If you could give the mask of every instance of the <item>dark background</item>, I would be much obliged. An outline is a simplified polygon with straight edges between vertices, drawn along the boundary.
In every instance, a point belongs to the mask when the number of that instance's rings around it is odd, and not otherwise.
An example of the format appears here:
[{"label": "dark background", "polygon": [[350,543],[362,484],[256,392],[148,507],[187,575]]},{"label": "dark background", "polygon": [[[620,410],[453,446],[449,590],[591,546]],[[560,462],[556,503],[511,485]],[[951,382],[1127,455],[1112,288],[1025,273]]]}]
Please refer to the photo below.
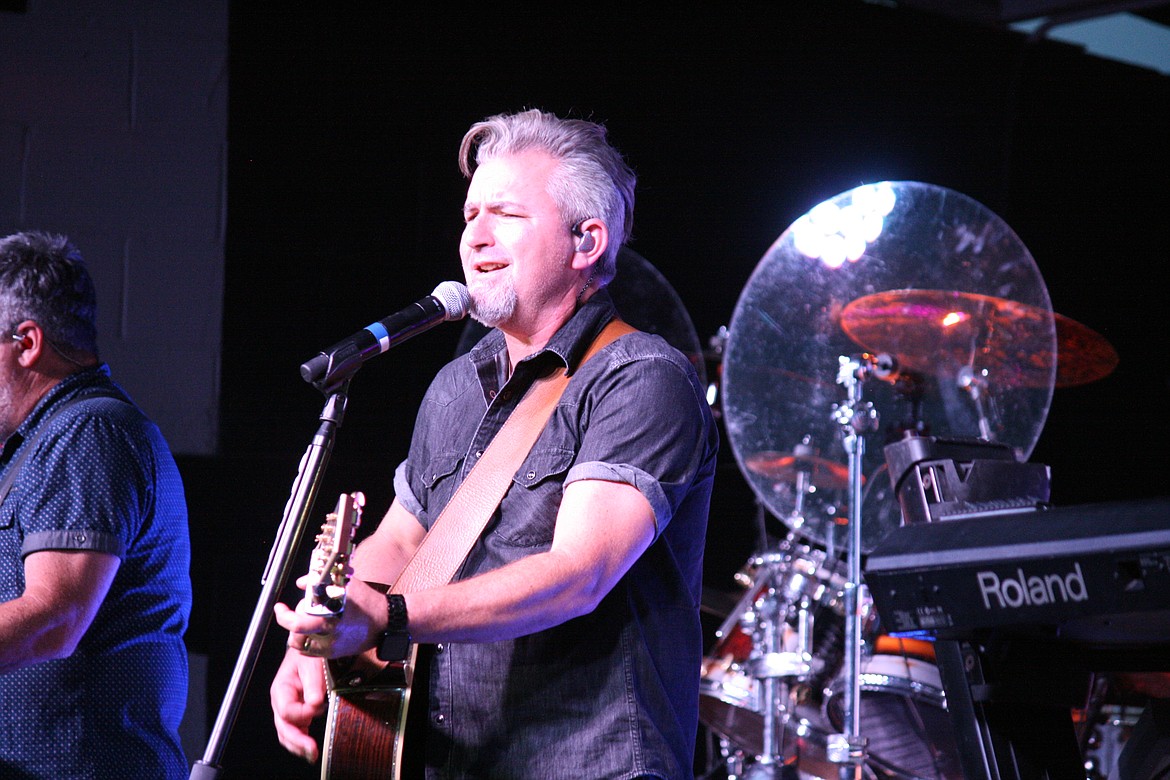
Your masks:
[{"label": "dark background", "polygon": [[[1033,460],[1052,466],[1054,502],[1062,505],[1163,495],[1168,456],[1165,271],[1170,241],[1167,195],[1170,77],[1087,56],[1076,48],[881,4],[824,0],[816,3],[682,3],[606,12],[511,5],[428,12],[350,3],[232,4],[230,33],[229,212],[220,452],[215,458],[184,458],[195,544],[196,605],[189,640],[193,650],[210,653],[209,707],[216,712],[260,590],[259,580],[301,455],[315,431],[324,398],[298,378],[298,364],[327,345],[427,294],[440,280],[461,278],[457,249],[465,184],[456,167],[456,147],[468,125],[488,115],[531,107],[601,121],[640,175],[633,248],[657,267],[677,290],[703,342],[728,322],[751,271],[777,236],[813,205],[862,183],[914,179],[957,190],[981,202],[1011,225],[1035,258],[1056,310],[1091,327],[1110,340],[1122,359],[1112,375],[1091,385],[1058,389]],[[462,326],[448,324],[395,349],[359,372],[322,493],[321,517],[339,490],[364,490],[369,525],[390,502],[392,468],[404,456],[416,406],[436,368],[454,354]],[[285,756],[275,743],[266,693],[284,639],[273,630],[221,760],[226,777],[315,777],[317,771]],[[731,590],[731,576],[754,550],[755,502],[726,444],[710,520],[706,582],[712,589]]]}]

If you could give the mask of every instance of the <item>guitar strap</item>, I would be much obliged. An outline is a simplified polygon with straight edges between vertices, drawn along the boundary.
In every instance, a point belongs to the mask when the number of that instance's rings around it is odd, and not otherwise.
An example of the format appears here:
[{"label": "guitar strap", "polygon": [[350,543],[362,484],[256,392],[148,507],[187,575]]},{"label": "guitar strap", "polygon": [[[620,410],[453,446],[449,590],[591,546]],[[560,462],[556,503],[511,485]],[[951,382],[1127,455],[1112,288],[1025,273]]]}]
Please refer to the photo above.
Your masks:
[{"label": "guitar strap", "polygon": [[[448,583],[452,580],[504,496],[512,479],[546,424],[570,379],[562,367],[548,376],[535,382],[494,437],[434,523],[421,544],[390,589],[399,594]],[[593,341],[577,369],[618,337],[636,330],[619,318],[609,322]]]}]

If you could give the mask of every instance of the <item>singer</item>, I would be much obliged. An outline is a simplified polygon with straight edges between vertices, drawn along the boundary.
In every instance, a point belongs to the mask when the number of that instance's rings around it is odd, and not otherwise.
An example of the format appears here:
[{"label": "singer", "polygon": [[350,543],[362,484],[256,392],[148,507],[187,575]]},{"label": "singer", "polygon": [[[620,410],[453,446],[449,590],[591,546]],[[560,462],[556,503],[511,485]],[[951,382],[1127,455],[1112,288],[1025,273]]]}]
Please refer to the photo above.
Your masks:
[{"label": "singer", "polygon": [[[422,402],[407,459],[395,470],[395,499],[374,533],[356,549],[346,610],[339,619],[314,618],[278,603],[275,618],[289,632],[288,649],[269,691],[278,737],[284,748],[314,762],[321,752],[309,725],[326,707],[322,658],[347,658],[375,649],[383,660],[406,657],[417,647],[430,657],[429,685],[410,694],[427,715],[414,732],[407,728],[404,764],[424,767],[427,778],[679,778],[692,776],[702,644],[699,611],[704,540],[718,440],[705,394],[689,361],[659,337],[628,329],[585,357],[617,313],[606,286],[613,277],[618,249],[630,237],[636,177],[598,124],[531,111],[491,117],[470,127],[459,150],[460,167],[469,178],[460,251],[474,318],[494,329],[472,351],[441,369]],[[385,594],[377,583],[392,584],[466,478],[525,396],[559,368],[571,377],[550,417],[451,583]],[[438,527],[470,519],[445,515]]]}]

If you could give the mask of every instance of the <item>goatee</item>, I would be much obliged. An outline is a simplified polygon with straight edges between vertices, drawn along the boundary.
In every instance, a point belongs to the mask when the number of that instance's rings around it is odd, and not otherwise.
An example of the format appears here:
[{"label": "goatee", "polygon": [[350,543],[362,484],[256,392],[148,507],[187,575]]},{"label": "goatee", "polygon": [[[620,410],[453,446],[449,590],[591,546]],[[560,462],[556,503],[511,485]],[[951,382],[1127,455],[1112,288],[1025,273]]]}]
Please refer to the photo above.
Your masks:
[{"label": "goatee", "polygon": [[510,319],[516,310],[518,301],[515,287],[506,279],[502,279],[497,283],[480,282],[474,285],[469,285],[471,300],[469,314],[473,319],[488,327],[496,327]]}]

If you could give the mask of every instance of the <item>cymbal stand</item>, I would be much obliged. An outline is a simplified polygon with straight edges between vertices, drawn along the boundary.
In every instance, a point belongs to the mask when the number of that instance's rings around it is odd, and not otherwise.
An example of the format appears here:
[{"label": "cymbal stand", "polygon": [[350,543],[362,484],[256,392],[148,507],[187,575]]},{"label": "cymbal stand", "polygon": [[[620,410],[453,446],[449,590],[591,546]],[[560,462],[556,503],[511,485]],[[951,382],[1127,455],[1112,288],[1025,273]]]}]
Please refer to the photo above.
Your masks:
[{"label": "cymbal stand", "polygon": [[812,481],[811,474],[813,465],[806,459],[813,454],[813,449],[810,444],[810,436],[806,435],[799,444],[794,446],[793,452],[796,457],[795,488],[794,507],[789,516],[787,525],[792,529],[789,538],[790,542],[806,523],[804,512],[805,499],[811,488]]},{"label": "cymbal stand", "polygon": [[975,407],[978,418],[979,436],[986,441],[992,441],[992,433],[984,399],[984,391],[988,386],[986,370],[977,371],[971,366],[965,366],[959,369],[956,380],[957,385],[970,396]]},{"label": "cymbal stand", "polygon": [[[796,711],[798,692],[797,684],[807,681],[813,673],[820,671],[820,661],[812,656],[814,614],[808,596],[798,591],[794,594],[782,576],[788,571],[795,546],[805,523],[804,498],[811,488],[811,465],[798,467],[795,473],[796,493],[794,507],[787,519],[789,532],[776,551],[766,551],[752,560],[767,587],[762,598],[754,606],[754,651],[747,669],[752,678],[760,681],[762,695],[759,704],[763,720],[761,752],[744,776],[744,780],[796,780],[799,776],[790,751],[781,738],[789,734],[788,724]],[[796,649],[786,650],[783,631],[790,616],[796,620]],[[794,450],[800,455],[811,454],[807,436]]]},{"label": "cymbal stand", "polygon": [[846,612],[844,673],[845,683],[844,712],[844,733],[830,735],[826,742],[829,760],[840,765],[840,779],[861,778],[867,751],[866,738],[860,734],[860,680],[862,624],[860,590],[861,586],[862,514],[862,465],[864,453],[864,434],[877,429],[878,415],[872,404],[862,401],[861,384],[874,370],[874,356],[864,355],[859,357],[840,356],[837,383],[846,387],[847,401],[834,406],[832,417],[839,424],[847,457],[850,494],[849,509],[849,532],[847,546],[848,574],[844,589],[844,604]]}]

